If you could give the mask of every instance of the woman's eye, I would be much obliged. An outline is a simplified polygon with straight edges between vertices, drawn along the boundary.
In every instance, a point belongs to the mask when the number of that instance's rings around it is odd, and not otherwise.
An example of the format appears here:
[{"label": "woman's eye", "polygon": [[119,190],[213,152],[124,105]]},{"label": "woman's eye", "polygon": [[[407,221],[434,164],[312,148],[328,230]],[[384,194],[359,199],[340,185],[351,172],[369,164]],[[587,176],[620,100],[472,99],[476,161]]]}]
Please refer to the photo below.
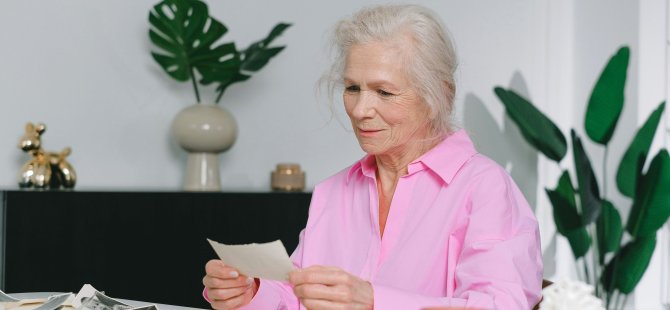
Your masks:
[{"label": "woman's eye", "polygon": [[393,94],[388,92],[380,89],[380,90],[377,91],[379,95],[384,96],[382,97],[387,97],[395,95]]},{"label": "woman's eye", "polygon": [[352,86],[348,86],[344,89],[348,92],[358,92],[360,89],[360,87],[356,85],[350,85]]}]

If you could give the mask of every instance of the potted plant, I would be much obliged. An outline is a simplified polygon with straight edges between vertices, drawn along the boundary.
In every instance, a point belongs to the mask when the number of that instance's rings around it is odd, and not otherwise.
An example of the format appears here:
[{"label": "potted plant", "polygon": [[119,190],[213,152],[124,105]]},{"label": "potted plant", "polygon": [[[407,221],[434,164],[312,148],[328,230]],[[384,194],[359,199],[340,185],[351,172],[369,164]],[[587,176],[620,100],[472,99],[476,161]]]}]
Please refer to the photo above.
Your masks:
[{"label": "potted plant", "polygon": [[[212,17],[205,2],[198,0],[163,0],[154,6],[149,14],[150,29],[149,36],[156,49],[151,54],[153,58],[169,76],[180,82],[192,81],[196,104],[188,107],[177,114],[172,126],[172,132],[181,147],[189,152],[184,186],[185,190],[220,190],[218,154],[230,148],[236,140],[237,126],[233,117],[227,110],[218,105],[226,88],[235,83],[245,81],[267,64],[269,60],[281,52],[285,46],[270,47],[273,40],[284,32],[291,24],[279,23],[272,29],[267,37],[253,43],[245,49],[239,51],[233,42],[220,43],[219,39],[227,32],[227,28],[219,21]],[[213,102],[202,100],[199,89],[212,84],[216,86],[216,98]]]},{"label": "potted plant", "polygon": [[[582,140],[575,131],[571,130],[572,151],[576,184],[572,180],[569,172],[564,170],[555,189],[545,189],[553,208],[554,219],[558,233],[567,238],[575,258],[580,279],[595,287],[595,294],[605,302],[607,309],[617,309],[625,305],[627,295],[633,292],[648,266],[656,245],[656,233],[670,217],[670,156],[666,149],[659,150],[644,171],[651,144],[665,106],[663,101],[637,132],[621,160],[616,175],[616,185],[621,194],[631,199],[632,205],[625,225],[616,207],[607,197],[606,186],[600,187],[593,171],[591,161],[583,146]],[[608,144],[613,134],[624,105],[624,92],[630,53],[629,48],[624,46],[609,60],[593,89],[587,106],[584,125],[586,133],[590,140],[604,147],[602,183],[609,182],[608,170],[603,166],[607,159]],[[558,163],[565,157],[568,147],[566,139],[559,128],[527,99],[509,89],[496,87],[495,92],[505,107],[509,116],[518,125],[525,140],[548,158]]]}]

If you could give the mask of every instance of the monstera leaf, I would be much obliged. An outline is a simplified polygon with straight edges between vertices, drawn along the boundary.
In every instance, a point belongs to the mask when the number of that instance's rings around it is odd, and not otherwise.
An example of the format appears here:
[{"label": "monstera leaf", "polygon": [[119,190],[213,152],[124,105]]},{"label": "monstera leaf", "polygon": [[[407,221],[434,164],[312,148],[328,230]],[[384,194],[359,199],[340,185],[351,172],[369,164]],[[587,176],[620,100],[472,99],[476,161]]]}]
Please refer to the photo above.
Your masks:
[{"label": "monstera leaf", "polygon": [[237,82],[244,81],[250,78],[250,73],[255,72],[263,68],[268,63],[270,59],[274,57],[283,50],[286,46],[272,47],[269,46],[275,38],[281,35],[292,24],[282,23],[278,23],[271,31],[267,37],[251,44],[249,47],[242,51],[240,56],[241,62],[240,71],[239,71],[229,79],[220,82],[217,88],[219,92],[219,96],[216,101],[218,102],[221,96],[230,85]]},{"label": "monstera leaf", "polygon": [[526,141],[549,158],[559,163],[567,151],[567,142],[560,130],[551,120],[524,98],[511,90],[507,90],[501,87],[495,87],[494,91],[505,107],[507,112],[510,117],[517,125]]},{"label": "monstera leaf", "polygon": [[[194,68],[211,81],[224,81],[230,79],[237,72],[240,65],[239,55],[233,43],[214,45],[228,30],[224,25],[209,15],[206,4],[198,0],[164,0],[154,6],[149,15],[149,20],[152,27],[149,32],[150,39],[159,50],[158,52],[152,52],[152,56],[161,66],[167,74],[179,81],[186,81],[194,79]],[[196,98],[198,96],[196,86]]]},{"label": "monstera leaf", "polygon": [[630,54],[629,47],[622,47],[618,51],[609,61],[604,69],[595,85],[588,103],[585,119],[585,130],[589,138],[593,141],[603,145],[607,144],[611,138],[624,105],[624,91]]}]

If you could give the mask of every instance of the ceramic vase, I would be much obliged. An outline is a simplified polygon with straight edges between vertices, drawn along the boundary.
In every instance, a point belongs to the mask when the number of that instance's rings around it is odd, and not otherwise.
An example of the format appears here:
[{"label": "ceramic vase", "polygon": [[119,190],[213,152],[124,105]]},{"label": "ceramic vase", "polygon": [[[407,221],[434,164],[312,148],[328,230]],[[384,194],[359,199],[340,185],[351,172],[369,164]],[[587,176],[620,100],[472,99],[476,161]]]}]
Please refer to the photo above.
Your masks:
[{"label": "ceramic vase", "polygon": [[214,104],[198,103],[181,110],[176,116],[171,127],[174,138],[183,149],[188,152],[184,182],[184,191],[221,191],[221,186],[219,167],[219,154],[229,149],[234,143],[237,137],[238,131],[236,122],[232,114],[224,108]]}]

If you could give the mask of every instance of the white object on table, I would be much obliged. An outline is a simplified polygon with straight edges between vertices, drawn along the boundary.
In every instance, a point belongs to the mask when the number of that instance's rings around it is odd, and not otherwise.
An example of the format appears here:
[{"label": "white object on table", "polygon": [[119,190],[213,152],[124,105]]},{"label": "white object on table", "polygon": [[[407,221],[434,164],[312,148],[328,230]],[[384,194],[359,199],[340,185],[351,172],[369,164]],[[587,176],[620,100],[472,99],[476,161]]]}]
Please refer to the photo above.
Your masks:
[{"label": "white object on table", "polygon": [[[201,309],[203,308],[198,308],[178,306],[172,305],[153,303],[141,301],[130,300],[118,298],[113,298],[126,303],[129,305],[138,307],[141,306],[146,306],[153,305],[157,306],[159,310],[174,310],[197,309]],[[30,299],[47,298],[52,295],[61,294],[57,292],[29,292],[27,293],[8,293],[8,295],[18,299]]]}]

